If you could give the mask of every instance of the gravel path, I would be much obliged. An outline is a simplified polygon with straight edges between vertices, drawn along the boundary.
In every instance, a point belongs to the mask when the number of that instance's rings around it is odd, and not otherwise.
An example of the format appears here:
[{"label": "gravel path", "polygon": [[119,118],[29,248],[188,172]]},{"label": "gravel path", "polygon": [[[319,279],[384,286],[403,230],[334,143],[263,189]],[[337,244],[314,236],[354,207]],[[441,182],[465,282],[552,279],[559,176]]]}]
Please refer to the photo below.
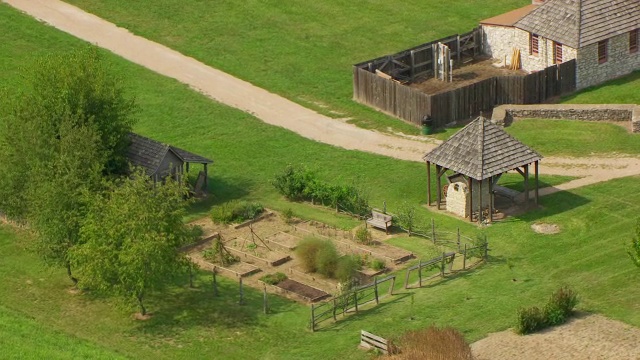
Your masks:
[{"label": "gravel path", "polygon": [[[126,59],[184,83],[215,100],[254,115],[266,123],[288,129],[306,138],[351,150],[357,150],[379,154],[404,160],[421,161],[422,155],[438,145],[439,141],[412,136],[394,136],[359,128],[343,120],[330,118],[209,66],[164,46],[135,35],[124,29],[75,7],[58,0],[2,0],[12,6],[63,31],[108,50]],[[630,157],[594,157],[566,158],[548,157],[541,162],[540,173],[583,177],[554,187],[541,189],[540,194],[546,195],[562,190],[567,190],[615,178],[640,174],[640,158]]]}]

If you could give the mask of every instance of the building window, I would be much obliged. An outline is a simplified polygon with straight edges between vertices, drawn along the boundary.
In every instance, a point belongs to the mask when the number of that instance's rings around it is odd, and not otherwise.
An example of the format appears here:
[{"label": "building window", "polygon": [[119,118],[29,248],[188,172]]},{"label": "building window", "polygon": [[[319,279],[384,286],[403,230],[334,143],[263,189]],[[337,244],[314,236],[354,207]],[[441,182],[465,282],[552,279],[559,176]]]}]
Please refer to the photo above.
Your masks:
[{"label": "building window", "polygon": [[599,43],[598,44],[598,60],[599,64],[606,63],[608,59],[608,39],[597,42]]},{"label": "building window", "polygon": [[639,37],[640,29],[636,29],[629,32],[629,52],[632,53],[638,52],[639,44]]},{"label": "building window", "polygon": [[539,36],[536,34],[534,34],[530,33],[530,54],[533,55],[538,55],[539,53]]},{"label": "building window", "polygon": [[553,50],[554,62],[555,64],[559,64],[562,63],[563,59],[563,51],[562,44],[555,42],[553,44]]}]

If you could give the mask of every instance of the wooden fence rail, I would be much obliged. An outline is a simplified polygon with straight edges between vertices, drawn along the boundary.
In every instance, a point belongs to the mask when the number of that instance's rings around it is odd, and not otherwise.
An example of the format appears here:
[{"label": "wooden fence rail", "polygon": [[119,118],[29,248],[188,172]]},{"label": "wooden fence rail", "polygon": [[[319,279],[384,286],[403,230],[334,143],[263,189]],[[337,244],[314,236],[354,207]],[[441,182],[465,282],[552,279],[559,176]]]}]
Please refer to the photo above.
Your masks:
[{"label": "wooden fence rail", "polygon": [[360,347],[366,349],[370,349],[374,348],[380,351],[385,354],[389,354],[391,351],[388,340],[381,337],[365,331],[361,329],[360,342]]}]

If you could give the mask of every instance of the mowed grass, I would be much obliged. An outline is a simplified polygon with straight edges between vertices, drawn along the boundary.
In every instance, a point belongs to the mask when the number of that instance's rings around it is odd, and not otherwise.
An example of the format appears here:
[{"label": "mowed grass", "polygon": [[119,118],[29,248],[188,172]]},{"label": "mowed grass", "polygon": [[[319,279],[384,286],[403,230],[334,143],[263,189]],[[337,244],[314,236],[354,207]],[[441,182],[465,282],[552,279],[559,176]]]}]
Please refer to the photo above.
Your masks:
[{"label": "mowed grass", "polygon": [[[69,282],[62,269],[45,267],[30,250],[28,238],[4,228],[0,232],[0,279],[5,290],[0,292],[0,305],[22,317],[67,336],[135,359],[190,358],[256,359],[287,359],[368,358],[366,354],[357,349],[359,330],[364,329],[391,338],[409,329],[425,327],[432,324],[453,326],[461,330],[469,340],[476,340],[491,332],[512,327],[518,307],[542,303],[559,284],[567,283],[575,287],[582,297],[581,309],[598,312],[640,326],[638,303],[640,272],[627,260],[624,245],[630,237],[640,205],[640,184],[637,178],[627,178],[581,189],[573,193],[560,193],[542,198],[543,209],[481,230],[465,222],[420,209],[425,218],[435,217],[438,228],[453,230],[459,226],[466,236],[488,235],[492,250],[489,264],[473,272],[448,279],[440,285],[410,292],[398,288],[398,295],[386,299],[382,305],[345,319],[314,334],[305,330],[309,314],[309,308],[271,295],[271,314],[262,314],[262,292],[246,289],[247,305],[237,306],[237,282],[221,279],[221,297],[214,297],[210,288],[210,274],[198,274],[196,291],[189,289],[182,283],[149,298],[149,310],[155,314],[151,320],[142,323],[131,319],[131,308],[112,300],[95,297],[89,293],[74,295],[68,292]],[[127,87],[137,95],[141,108],[137,130],[144,134],[211,157],[216,161],[211,172],[214,203],[240,197],[257,200],[276,208],[296,207],[294,211],[338,225],[352,225],[353,221],[323,209],[285,202],[268,183],[275,172],[288,163],[305,163],[316,169],[323,179],[347,183],[354,182],[371,191],[372,204],[379,207],[384,199],[393,211],[403,199],[415,204],[424,202],[425,177],[423,164],[393,160],[369,154],[338,149],[306,140],[288,131],[265,125],[253,117],[214,103],[174,81],[160,77],[105,53],[105,57],[126,80]],[[0,47],[0,81],[15,87],[21,85],[15,70],[33,54],[67,50],[81,46],[81,42],[38,23],[0,4],[0,39],[6,46]],[[535,220],[560,224],[563,233],[552,236],[536,235],[528,228]],[[412,243],[404,246],[421,248],[420,239],[414,238]]]},{"label": "mowed grass", "polygon": [[573,94],[562,98],[561,102],[565,103],[582,104],[604,104],[608,103],[631,104],[640,104],[640,71],[636,71],[629,75],[603,84],[585,89]]},{"label": "mowed grass", "polygon": [[52,330],[46,325],[29,318],[24,315],[0,305],[0,348],[2,352],[2,358],[9,359],[77,359],[81,358],[88,359],[125,359],[125,357],[117,354],[115,349],[107,350],[99,347],[94,344],[60,332]]},{"label": "mowed grass", "polygon": [[352,65],[364,61],[400,51],[445,36],[470,31],[481,20],[529,4],[527,0],[495,0],[488,2],[457,0],[444,2],[432,0],[413,0],[398,2],[383,2],[372,0],[355,2],[335,0],[315,1],[297,0],[281,1],[277,0],[219,1],[213,5],[208,1],[146,0],[128,2],[117,0],[70,0],[69,2],[145,37],[163,44],[217,68],[333,117],[347,117],[360,126],[385,130],[389,127],[403,132],[417,134],[419,130],[415,127],[391,118],[352,101]]}]

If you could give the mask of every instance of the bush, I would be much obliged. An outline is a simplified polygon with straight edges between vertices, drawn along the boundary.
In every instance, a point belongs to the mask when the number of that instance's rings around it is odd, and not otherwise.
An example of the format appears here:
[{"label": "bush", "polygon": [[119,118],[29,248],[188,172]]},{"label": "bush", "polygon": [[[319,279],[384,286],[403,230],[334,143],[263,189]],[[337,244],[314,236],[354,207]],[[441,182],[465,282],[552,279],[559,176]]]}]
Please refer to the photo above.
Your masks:
[{"label": "bush", "polygon": [[233,220],[233,211],[234,205],[232,202],[228,202],[216,206],[212,208],[211,217],[212,221],[216,224],[230,224]]},{"label": "bush", "polygon": [[367,245],[371,244],[372,240],[372,236],[370,231],[365,227],[362,227],[357,230],[356,229],[355,237],[356,241],[357,241],[363,244]]},{"label": "bush", "polygon": [[299,257],[301,264],[303,268],[306,272],[317,272],[317,267],[316,259],[318,253],[322,247],[324,241],[320,239],[312,237],[307,237],[301,241],[296,248],[295,253]]},{"label": "bush", "polygon": [[377,271],[379,271],[385,269],[386,267],[385,261],[381,259],[376,258],[372,260],[369,265],[370,267],[371,268]]},{"label": "bush", "polygon": [[272,285],[276,285],[281,282],[287,279],[288,278],[285,273],[279,272],[277,272],[273,274],[268,274],[260,278],[260,280],[268,284]]},{"label": "bush", "polygon": [[415,227],[416,219],[417,212],[416,214],[416,207],[411,205],[405,201],[402,204],[399,209],[395,219],[394,219],[398,226],[406,230],[410,237]]},{"label": "bush", "polygon": [[566,286],[563,286],[553,293],[549,301],[549,305],[553,304],[553,308],[554,307],[558,309],[567,317],[574,313],[573,311],[578,302],[577,294],[573,290]]},{"label": "bush", "polygon": [[337,261],[335,273],[335,278],[342,283],[349,282],[353,277],[356,271],[359,267],[356,259],[352,256],[341,256]]},{"label": "bush", "polygon": [[523,308],[518,310],[518,317],[516,327],[516,332],[522,335],[532,333],[538,331],[546,326],[545,313],[537,307],[533,307],[529,308]]},{"label": "bush", "polygon": [[219,224],[229,224],[235,222],[241,222],[253,219],[264,211],[264,208],[261,204],[252,202],[246,202],[230,201],[214,207],[211,213],[211,218],[214,223]]},{"label": "bush", "polygon": [[287,209],[281,212],[281,216],[283,220],[286,224],[291,224],[293,220],[294,214],[292,209],[291,208],[287,208]]},{"label": "bush", "polygon": [[438,328],[432,326],[426,329],[416,330],[410,331],[402,335],[399,341],[400,349],[400,354],[394,355],[388,358],[399,360],[421,360],[425,359],[434,360],[472,360],[473,356],[470,347],[465,340],[461,333],[452,328]]},{"label": "bush", "polygon": [[325,240],[322,245],[319,249],[316,255],[316,266],[317,272],[325,276],[330,278],[334,278],[336,271],[337,264],[339,256],[336,249],[334,244],[331,241]]},{"label": "bush", "polygon": [[309,193],[310,184],[315,181],[315,175],[305,167],[289,165],[279,174],[278,173],[272,183],[277,190],[286,197],[291,200],[303,200]]}]

